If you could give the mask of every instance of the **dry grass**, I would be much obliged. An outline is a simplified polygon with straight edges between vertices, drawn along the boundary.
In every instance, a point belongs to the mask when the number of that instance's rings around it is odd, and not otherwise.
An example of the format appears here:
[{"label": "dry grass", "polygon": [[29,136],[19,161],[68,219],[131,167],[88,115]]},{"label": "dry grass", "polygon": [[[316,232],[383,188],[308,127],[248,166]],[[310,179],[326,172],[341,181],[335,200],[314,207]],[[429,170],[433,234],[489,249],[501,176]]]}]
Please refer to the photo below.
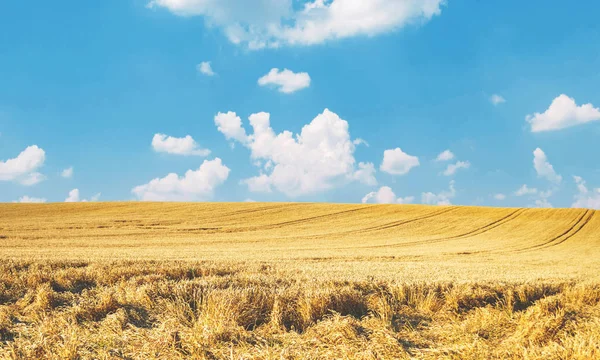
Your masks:
[{"label": "dry grass", "polygon": [[118,203],[100,204],[0,205],[0,358],[109,359],[288,359],[347,358],[370,359],[415,358],[479,359],[484,358],[551,359],[600,359],[600,217],[593,211],[571,209],[535,210],[456,207],[333,205],[321,204],[160,204]]}]

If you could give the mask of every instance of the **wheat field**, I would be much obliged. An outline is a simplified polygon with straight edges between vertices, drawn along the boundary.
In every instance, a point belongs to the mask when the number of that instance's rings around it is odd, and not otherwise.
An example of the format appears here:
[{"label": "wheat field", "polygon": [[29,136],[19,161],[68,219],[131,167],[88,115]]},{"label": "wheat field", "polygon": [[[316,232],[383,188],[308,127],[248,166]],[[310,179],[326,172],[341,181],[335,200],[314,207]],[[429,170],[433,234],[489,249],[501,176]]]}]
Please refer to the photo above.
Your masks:
[{"label": "wheat field", "polygon": [[0,204],[0,357],[14,359],[310,359],[333,358],[356,359],[470,359],[493,358],[536,359],[600,359],[600,214],[586,209],[543,209],[402,205],[378,205],[291,203],[80,203],[76,204]]}]

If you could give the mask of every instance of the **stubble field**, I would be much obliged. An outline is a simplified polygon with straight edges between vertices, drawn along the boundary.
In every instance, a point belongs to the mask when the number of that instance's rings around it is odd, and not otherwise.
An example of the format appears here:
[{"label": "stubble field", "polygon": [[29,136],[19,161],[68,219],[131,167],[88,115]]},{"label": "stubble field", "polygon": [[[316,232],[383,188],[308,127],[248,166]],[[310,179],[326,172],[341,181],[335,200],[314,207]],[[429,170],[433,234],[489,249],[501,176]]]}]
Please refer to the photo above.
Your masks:
[{"label": "stubble field", "polygon": [[283,359],[351,358],[370,359],[415,358],[470,358],[579,359],[600,358],[600,213],[582,209],[534,209],[397,205],[342,205],[298,203],[89,203],[32,205],[0,204],[0,356],[5,358],[108,359]]}]

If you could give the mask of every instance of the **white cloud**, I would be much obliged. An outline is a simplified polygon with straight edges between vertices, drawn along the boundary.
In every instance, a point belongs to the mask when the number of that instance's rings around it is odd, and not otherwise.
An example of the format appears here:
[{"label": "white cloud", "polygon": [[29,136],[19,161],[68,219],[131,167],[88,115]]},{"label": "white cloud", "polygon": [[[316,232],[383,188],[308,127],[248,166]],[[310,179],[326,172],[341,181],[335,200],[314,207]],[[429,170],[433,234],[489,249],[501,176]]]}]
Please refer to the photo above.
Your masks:
[{"label": "white cloud", "polygon": [[496,106],[502,103],[505,103],[506,101],[503,97],[497,94],[493,94],[490,98],[490,102],[494,105]]},{"label": "white cloud", "polygon": [[373,163],[368,163],[360,162],[358,165],[358,170],[356,170],[352,176],[354,179],[364,184],[372,186],[377,185],[377,181],[374,175],[376,171]]},{"label": "white cloud", "polygon": [[210,154],[210,150],[206,149],[202,149],[190,135],[188,135],[182,138],[178,138],[158,133],[153,136],[152,145],[154,151],[159,152],[172,154],[189,156],[193,155],[198,156],[207,156]]},{"label": "white cloud", "polygon": [[215,117],[214,120],[218,128],[218,131],[224,134],[228,140],[236,140],[243,144],[245,144],[248,140],[248,138],[242,124],[241,118],[234,112],[230,112],[224,113],[219,112]]},{"label": "white cloud", "polygon": [[235,44],[245,44],[251,49],[289,45],[309,45],[318,44],[331,40],[360,36],[372,36],[397,30],[411,23],[423,23],[440,14],[444,0],[317,0],[305,2],[303,8],[293,7],[293,0],[256,0],[249,6],[245,0],[218,1],[214,0],[153,0],[148,4],[149,8],[165,8],[178,16],[205,16],[207,24],[222,27],[229,40]]},{"label": "white cloud", "polygon": [[456,191],[454,187],[455,183],[453,179],[449,184],[449,190],[441,192],[437,194],[430,192],[422,193],[421,200],[423,204],[440,205],[452,205],[451,201],[456,195]]},{"label": "white cloud", "polygon": [[93,195],[90,199],[91,202],[95,202],[99,200],[101,196],[101,193],[96,193],[98,194]]},{"label": "white cloud", "polygon": [[552,165],[548,161],[546,154],[539,148],[534,149],[534,157],[533,164],[534,162],[534,167],[539,177],[545,178],[551,182],[555,183],[559,183],[562,181],[562,177],[556,173]]},{"label": "white cloud", "polygon": [[536,188],[530,188],[525,184],[521,186],[515,193],[516,196],[533,195],[538,193],[538,189]]},{"label": "white cloud", "polygon": [[380,170],[390,174],[397,175],[404,175],[408,173],[411,169],[420,165],[418,157],[409,155],[405,153],[399,148],[384,150],[384,155],[382,163],[380,166]]},{"label": "white cloud", "polygon": [[74,189],[70,191],[68,196],[65,200],[65,202],[79,202],[80,200],[80,196],[79,191],[78,189]]},{"label": "white cloud", "polygon": [[572,205],[573,208],[585,208],[596,209],[600,210],[600,188],[597,188],[592,191],[588,190],[585,180],[578,176],[573,177],[578,189],[578,193],[575,197],[575,201]]},{"label": "white cloud", "polygon": [[552,208],[553,206],[547,199],[543,198],[541,199],[536,199],[534,205],[535,207],[542,208]]},{"label": "white cloud", "polygon": [[355,146],[350,138],[348,122],[326,108],[323,113],[314,118],[311,122],[303,127],[300,134],[295,135],[289,131],[276,134],[270,125],[270,114],[263,112],[250,115],[249,120],[253,130],[252,134],[246,135],[239,118],[235,113],[219,114],[214,119],[220,131],[229,139],[235,139],[251,150],[251,158],[253,162],[260,161],[266,162],[259,176],[244,180],[252,189],[266,191],[273,189],[292,197],[328,190],[341,181],[360,179],[370,181],[367,175],[370,171],[368,165],[364,165],[356,176],[354,154]]},{"label": "white cloud", "polygon": [[436,161],[438,162],[449,161],[455,158],[455,155],[449,150],[445,150],[437,156]]},{"label": "white cloud", "polygon": [[268,193],[272,192],[271,183],[271,178],[265,174],[261,174],[261,175],[246,179],[240,182],[248,186],[249,191],[254,192],[263,192]]},{"label": "white cloud", "polygon": [[72,178],[74,171],[73,167],[72,166],[70,167],[65,169],[61,172],[61,176],[64,178]]},{"label": "white cloud", "polygon": [[28,147],[24,150],[15,158],[4,161],[0,161],[0,181],[16,181],[24,185],[28,186],[36,184],[44,180],[45,176],[35,171],[42,166],[45,160],[45,154],[44,150],[35,145]]},{"label": "white cloud", "polygon": [[503,193],[498,193],[493,196],[495,200],[501,201],[506,199],[506,195],[502,194]]},{"label": "white cloud", "polygon": [[212,76],[216,75],[211,66],[211,62],[202,62],[196,66],[197,71],[203,75]]},{"label": "white cloud", "polygon": [[355,138],[357,139],[353,140],[353,144],[357,146],[360,145],[364,145],[368,147],[369,147],[369,144],[365,140],[360,138]]},{"label": "white cloud", "polygon": [[390,187],[386,186],[382,186],[377,192],[371,192],[366,195],[362,198],[362,203],[369,203],[372,199],[375,203],[384,204],[390,204],[394,203],[405,204],[414,202],[414,197],[410,196],[404,197],[405,198],[399,197],[397,198],[395,194]]},{"label": "white cloud", "polygon": [[274,68],[268,73],[257,80],[260,86],[269,86],[269,85],[277,87],[279,92],[290,94],[302,89],[309,87],[312,80],[307,72],[295,73],[287,69],[281,70]]},{"label": "white cloud", "polygon": [[181,177],[174,173],[169,174],[163,178],[155,178],[146,184],[138,186],[132,189],[132,192],[138,199],[146,201],[186,201],[205,200],[211,198],[215,189],[227,179],[231,169],[222,164],[220,157],[213,160],[205,160],[198,170],[189,170]]},{"label": "white cloud", "polygon": [[38,172],[34,172],[28,174],[20,179],[19,178],[19,183],[26,186],[31,186],[41,182],[45,180],[46,176]]},{"label": "white cloud", "polygon": [[571,98],[564,94],[562,94],[553,100],[549,108],[543,113],[536,113],[532,115],[527,115],[526,120],[531,126],[531,132],[539,132],[557,130],[591,122],[600,120],[600,109],[595,107],[590,103],[578,106],[573,98]]},{"label": "white cloud", "polygon": [[459,169],[466,169],[470,168],[470,162],[466,161],[458,161],[457,163],[453,164],[449,164],[446,169],[443,173],[443,175],[447,176],[451,176],[455,174]]},{"label": "white cloud", "polygon": [[47,199],[43,198],[39,198],[26,196],[22,196],[24,197],[18,198],[20,199],[14,202],[23,203],[43,203],[47,202]]}]

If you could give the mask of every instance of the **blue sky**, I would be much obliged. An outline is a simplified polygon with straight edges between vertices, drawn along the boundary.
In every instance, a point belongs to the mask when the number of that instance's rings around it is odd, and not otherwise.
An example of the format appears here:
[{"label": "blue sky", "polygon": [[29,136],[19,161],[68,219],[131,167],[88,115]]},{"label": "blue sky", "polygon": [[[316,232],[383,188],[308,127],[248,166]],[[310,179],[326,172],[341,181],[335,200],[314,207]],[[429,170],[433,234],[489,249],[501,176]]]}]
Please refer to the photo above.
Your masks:
[{"label": "blue sky", "polygon": [[600,163],[597,158],[600,134],[600,26],[597,21],[600,5],[597,1],[562,2],[542,1],[341,0],[315,1],[268,0],[249,1],[169,0],[107,0],[91,4],[79,1],[45,2],[23,0],[0,2],[0,201],[165,200],[217,201],[267,201],[390,202],[506,206],[600,207]]}]

